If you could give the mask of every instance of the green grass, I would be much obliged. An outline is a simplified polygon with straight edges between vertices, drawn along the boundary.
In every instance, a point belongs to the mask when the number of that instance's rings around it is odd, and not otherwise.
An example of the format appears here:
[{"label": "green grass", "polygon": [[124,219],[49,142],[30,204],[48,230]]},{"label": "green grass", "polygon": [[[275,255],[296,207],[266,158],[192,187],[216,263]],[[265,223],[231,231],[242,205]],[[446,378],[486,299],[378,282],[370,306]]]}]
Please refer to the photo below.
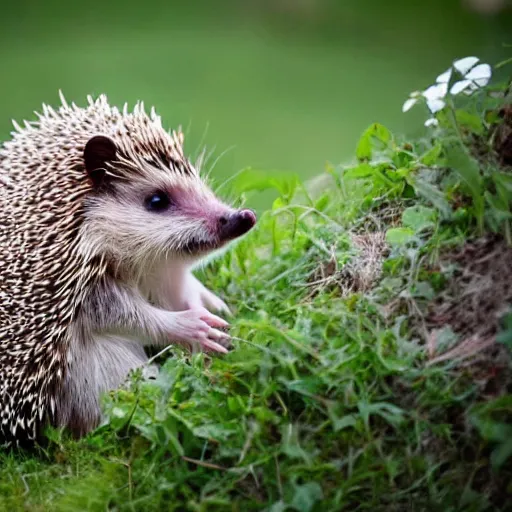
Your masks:
[{"label": "green grass", "polygon": [[[372,125],[362,136],[357,149],[358,160],[352,166],[326,169],[324,186],[306,186],[294,176],[246,171],[231,182],[232,194],[243,198],[255,190],[272,186],[280,196],[262,216],[255,231],[200,274],[209,287],[221,293],[236,313],[231,326],[235,348],[225,357],[190,356],[178,349],[163,358],[158,380],[146,383],[136,376],[128,388],[112,394],[105,402],[106,424],[79,442],[53,431],[49,446],[34,453],[0,453],[0,510],[238,511],[413,510],[472,511],[511,510],[512,396],[506,386],[490,397],[475,376],[482,363],[462,367],[450,361],[430,365],[423,327],[429,305],[451,281],[450,269],[439,265],[449,250],[484,234],[510,235],[511,171],[500,166],[492,150],[490,134],[499,121],[487,112],[502,105],[485,90],[473,102],[439,112],[440,127],[429,139],[401,141],[381,125]],[[381,235],[387,242],[387,253],[377,249],[372,259],[355,243],[358,235],[370,240]],[[361,285],[359,277],[372,266],[376,271],[374,281]],[[510,330],[500,333],[503,343],[510,343]],[[450,112],[455,112],[459,121],[456,131]],[[478,160],[470,153],[478,146]]]}]

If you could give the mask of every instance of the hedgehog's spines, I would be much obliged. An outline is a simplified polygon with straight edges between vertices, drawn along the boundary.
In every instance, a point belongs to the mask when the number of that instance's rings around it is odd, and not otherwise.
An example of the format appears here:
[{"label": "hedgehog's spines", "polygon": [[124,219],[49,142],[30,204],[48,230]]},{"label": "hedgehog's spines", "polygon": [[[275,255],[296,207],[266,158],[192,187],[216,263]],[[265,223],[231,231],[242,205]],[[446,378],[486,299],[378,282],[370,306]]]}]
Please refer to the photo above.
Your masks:
[{"label": "hedgehog's spines", "polygon": [[11,120],[13,127],[14,127],[16,132],[21,133],[23,130],[19,124],[13,119]]},{"label": "hedgehog's spines", "polygon": [[[63,92],[59,91],[60,106],[55,109],[45,104],[35,114],[35,121],[13,122],[15,136],[0,148],[0,298],[0,416],[0,443],[4,440],[36,437],[47,418],[52,419],[58,412],[57,392],[65,377],[71,336],[69,326],[94,283],[103,277],[111,263],[103,259],[99,240],[80,240],[84,209],[84,199],[92,189],[84,170],[83,151],[86,143],[93,135],[104,134],[113,139],[119,150],[119,163],[107,171],[110,179],[122,181],[141,178],[147,181],[162,176],[170,170],[184,174],[195,172],[183,155],[182,136],[177,132],[171,135],[162,129],[161,119],[153,108],[146,114],[143,102],[137,103],[133,113],[128,113],[128,103],[121,109],[110,107],[106,95],[101,95],[95,100],[89,94],[85,108],[66,101]],[[58,229],[58,236],[51,229]]]},{"label": "hedgehog's spines", "polygon": [[63,93],[61,89],[59,89],[58,94],[59,94],[59,98],[61,102],[62,106],[66,111],[67,109],[68,111],[69,107]]},{"label": "hedgehog's spines", "polygon": [[58,117],[57,116],[57,114],[55,110],[49,105],[47,105],[47,109],[49,117],[54,118]]}]

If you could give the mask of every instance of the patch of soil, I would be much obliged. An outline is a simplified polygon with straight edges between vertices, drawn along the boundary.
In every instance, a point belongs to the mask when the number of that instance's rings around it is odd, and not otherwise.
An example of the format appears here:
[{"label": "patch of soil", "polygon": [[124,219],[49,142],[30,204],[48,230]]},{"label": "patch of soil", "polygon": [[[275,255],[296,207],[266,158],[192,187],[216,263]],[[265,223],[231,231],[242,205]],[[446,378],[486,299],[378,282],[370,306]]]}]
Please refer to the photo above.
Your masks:
[{"label": "patch of soil", "polygon": [[439,296],[429,317],[434,326],[449,323],[454,331],[465,337],[477,334],[484,338],[495,335],[499,325],[499,319],[512,301],[512,250],[503,239],[496,237],[487,237],[468,242],[459,251],[448,256],[446,260],[450,263],[455,263],[457,267],[447,289]]},{"label": "patch of soil", "polygon": [[[476,357],[487,359],[491,358],[493,362],[491,366],[481,367],[484,374],[480,377],[487,382],[488,372],[497,373],[508,366],[509,356],[504,347],[494,341],[500,326],[500,321],[504,313],[510,310],[512,303],[512,250],[501,237],[489,236],[468,242],[460,249],[444,258],[444,264],[456,265],[455,269],[446,289],[430,304],[429,313],[425,319],[425,324],[429,332],[428,348],[432,363],[447,360],[470,360],[474,363]],[[442,327],[449,326],[459,337],[458,343],[440,355],[436,340]]]},{"label": "patch of soil", "polygon": [[506,105],[499,110],[499,116],[504,120],[496,129],[493,135],[493,145],[502,166],[512,166],[512,105]]}]

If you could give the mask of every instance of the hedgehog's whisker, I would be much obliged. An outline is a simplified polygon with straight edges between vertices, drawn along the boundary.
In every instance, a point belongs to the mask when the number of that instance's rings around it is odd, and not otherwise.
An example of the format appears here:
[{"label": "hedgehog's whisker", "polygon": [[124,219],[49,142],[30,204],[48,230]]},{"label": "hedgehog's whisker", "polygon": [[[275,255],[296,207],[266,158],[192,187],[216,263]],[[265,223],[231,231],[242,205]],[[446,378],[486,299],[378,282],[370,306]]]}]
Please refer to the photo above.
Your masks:
[{"label": "hedgehog's whisker", "polygon": [[213,163],[205,175],[205,178],[208,179],[209,175],[212,173],[220,159],[222,158],[231,151],[237,147],[234,145],[225,150],[217,156]]}]

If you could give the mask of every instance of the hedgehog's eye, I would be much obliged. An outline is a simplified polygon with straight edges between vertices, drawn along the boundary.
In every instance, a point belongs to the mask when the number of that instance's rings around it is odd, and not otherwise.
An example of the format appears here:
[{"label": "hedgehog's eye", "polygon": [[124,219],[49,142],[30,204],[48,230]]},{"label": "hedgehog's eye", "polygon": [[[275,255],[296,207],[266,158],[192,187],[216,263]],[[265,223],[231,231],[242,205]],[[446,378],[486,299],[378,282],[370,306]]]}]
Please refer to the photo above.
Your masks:
[{"label": "hedgehog's eye", "polygon": [[145,206],[148,211],[157,212],[161,212],[166,210],[170,207],[171,203],[170,197],[167,193],[162,191],[158,191],[150,195],[145,201]]}]

